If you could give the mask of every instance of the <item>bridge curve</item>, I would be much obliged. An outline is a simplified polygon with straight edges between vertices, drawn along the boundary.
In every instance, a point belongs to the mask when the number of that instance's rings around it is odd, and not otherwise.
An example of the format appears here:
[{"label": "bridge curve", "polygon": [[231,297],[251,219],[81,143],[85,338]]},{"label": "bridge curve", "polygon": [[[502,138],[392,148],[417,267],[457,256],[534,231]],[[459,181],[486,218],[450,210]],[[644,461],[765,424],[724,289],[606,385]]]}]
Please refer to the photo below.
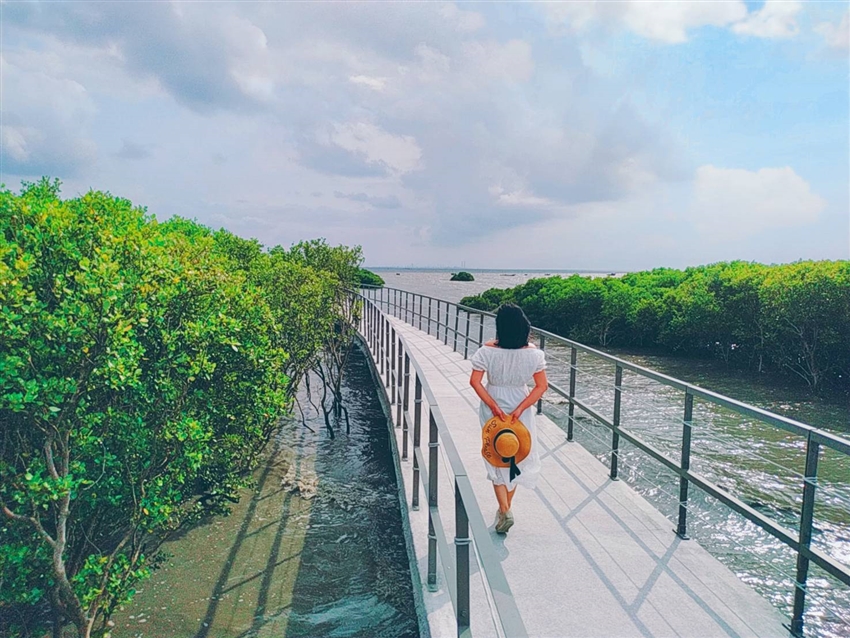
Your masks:
[{"label": "bridge curve", "polygon": [[[507,537],[495,534],[493,520],[497,505],[481,464],[478,399],[468,382],[472,366],[467,359],[484,339],[484,314],[479,324],[471,321],[472,309],[450,313],[448,301],[423,309],[423,297],[397,290],[395,295],[365,290],[358,295],[363,304],[360,332],[391,414],[413,548],[422,585],[422,601],[427,612],[427,628],[432,636],[632,637],[664,636],[721,637],[775,637],[791,635],[783,615],[698,544],[687,541],[685,511],[676,530],[667,518],[616,476],[616,454],[610,471],[582,446],[570,442],[572,429],[566,432],[541,412],[537,424],[543,470],[537,488],[519,492],[514,505],[516,523]],[[596,415],[611,426],[614,436],[632,436],[619,428],[619,397],[612,418]],[[687,485],[700,479],[687,473],[687,460],[682,458],[683,503],[687,501]],[[571,418],[574,405],[593,411],[575,398],[574,374],[569,399]]]}]

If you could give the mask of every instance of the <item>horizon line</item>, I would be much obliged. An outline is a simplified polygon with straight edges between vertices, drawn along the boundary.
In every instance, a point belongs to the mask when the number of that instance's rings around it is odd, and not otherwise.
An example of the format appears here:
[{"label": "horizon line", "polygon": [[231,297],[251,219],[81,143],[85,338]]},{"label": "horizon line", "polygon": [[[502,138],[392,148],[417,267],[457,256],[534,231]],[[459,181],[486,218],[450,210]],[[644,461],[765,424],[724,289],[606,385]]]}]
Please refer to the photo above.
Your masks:
[{"label": "horizon line", "polygon": [[577,269],[563,268],[501,268],[479,267],[455,266],[383,266],[363,265],[362,267],[367,269],[386,270],[435,270],[456,271],[460,269],[468,271],[494,271],[499,272],[503,271],[526,272],[581,273],[614,272],[619,273],[632,272],[628,270],[582,268]]}]

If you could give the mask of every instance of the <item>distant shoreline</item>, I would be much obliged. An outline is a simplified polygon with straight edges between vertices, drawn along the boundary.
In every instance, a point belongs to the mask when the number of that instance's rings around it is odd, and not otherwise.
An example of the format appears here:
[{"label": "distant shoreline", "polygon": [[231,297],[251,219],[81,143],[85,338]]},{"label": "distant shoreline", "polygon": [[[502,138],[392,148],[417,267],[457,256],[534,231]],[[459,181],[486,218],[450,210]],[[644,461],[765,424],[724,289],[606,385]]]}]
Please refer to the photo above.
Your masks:
[{"label": "distant shoreline", "polygon": [[620,275],[630,271],[593,269],[511,269],[452,267],[403,267],[381,266],[364,266],[364,268],[374,271],[439,272],[456,272],[461,269],[471,273],[479,272],[498,273],[508,273],[577,274],[593,274],[612,273]]}]

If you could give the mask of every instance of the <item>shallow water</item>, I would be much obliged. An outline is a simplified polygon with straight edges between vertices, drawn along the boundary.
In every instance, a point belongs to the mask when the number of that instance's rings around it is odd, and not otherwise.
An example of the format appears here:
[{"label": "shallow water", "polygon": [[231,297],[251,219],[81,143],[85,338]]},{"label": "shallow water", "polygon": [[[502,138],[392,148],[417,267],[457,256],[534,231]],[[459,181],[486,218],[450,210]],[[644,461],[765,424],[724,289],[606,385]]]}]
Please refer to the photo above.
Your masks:
[{"label": "shallow water", "polygon": [[149,638],[356,637],[368,638],[418,636],[418,628],[386,420],[364,356],[356,349],[345,376],[344,401],[349,412],[351,431],[346,435],[344,424],[331,440],[320,417],[302,392],[300,400],[306,414],[306,428],[299,420],[286,424],[277,435],[266,463],[255,473],[256,490],[246,490],[230,515],[198,527],[164,547],[171,557],[142,587],[132,602],[115,617],[114,638]]}]

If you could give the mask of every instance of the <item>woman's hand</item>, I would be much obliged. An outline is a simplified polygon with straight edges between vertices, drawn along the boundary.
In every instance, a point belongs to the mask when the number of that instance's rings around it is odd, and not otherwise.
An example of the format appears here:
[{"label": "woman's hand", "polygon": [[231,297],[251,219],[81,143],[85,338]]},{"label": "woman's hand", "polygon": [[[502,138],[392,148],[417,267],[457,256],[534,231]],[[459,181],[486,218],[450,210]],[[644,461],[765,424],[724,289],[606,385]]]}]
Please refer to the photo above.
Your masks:
[{"label": "woman's hand", "polygon": [[502,420],[507,420],[507,417],[505,413],[498,405],[499,404],[494,403],[490,408],[492,413],[494,417],[498,417]]},{"label": "woman's hand", "polygon": [[510,421],[512,424],[516,422],[520,417],[524,411],[525,410],[518,408],[516,409],[510,413],[509,418],[510,416]]}]

